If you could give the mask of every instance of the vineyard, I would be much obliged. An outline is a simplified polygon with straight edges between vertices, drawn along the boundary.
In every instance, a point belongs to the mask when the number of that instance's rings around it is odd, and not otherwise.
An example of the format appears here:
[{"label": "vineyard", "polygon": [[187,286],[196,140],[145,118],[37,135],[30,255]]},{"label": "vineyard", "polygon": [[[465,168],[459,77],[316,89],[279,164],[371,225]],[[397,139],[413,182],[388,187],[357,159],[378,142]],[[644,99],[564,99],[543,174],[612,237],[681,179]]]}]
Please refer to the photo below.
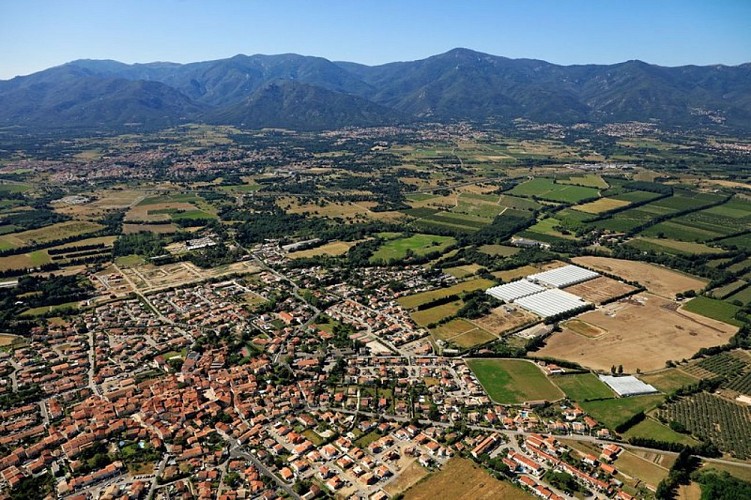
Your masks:
[{"label": "vineyard", "polygon": [[683,425],[696,437],[703,441],[708,439],[724,451],[733,454],[736,458],[745,459],[751,457],[751,407],[740,405],[710,394],[702,392],[667,405],[659,412],[659,416],[668,421],[676,421]]},{"label": "vineyard", "polygon": [[748,365],[745,361],[740,359],[732,354],[728,353],[723,353],[707,358],[697,363],[702,368],[712,372],[722,377],[729,378],[735,377],[743,372]]},{"label": "vineyard", "polygon": [[736,378],[731,381],[725,385],[727,389],[750,396],[751,396],[751,371],[742,376]]}]

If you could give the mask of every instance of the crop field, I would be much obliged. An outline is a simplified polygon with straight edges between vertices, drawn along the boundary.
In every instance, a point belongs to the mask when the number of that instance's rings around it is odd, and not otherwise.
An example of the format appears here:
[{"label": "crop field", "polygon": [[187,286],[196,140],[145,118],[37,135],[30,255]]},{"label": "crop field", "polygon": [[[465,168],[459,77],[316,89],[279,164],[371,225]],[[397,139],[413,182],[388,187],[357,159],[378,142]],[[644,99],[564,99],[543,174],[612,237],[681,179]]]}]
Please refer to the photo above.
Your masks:
[{"label": "crop field", "polygon": [[739,301],[745,305],[751,304],[751,285],[745,288],[734,293],[726,298],[727,301],[731,302]]},{"label": "crop field", "polygon": [[492,256],[505,257],[511,256],[516,254],[521,250],[516,247],[507,246],[503,245],[484,245],[479,247],[479,251]]},{"label": "crop field", "polygon": [[398,238],[387,241],[377,249],[371,258],[371,262],[376,262],[381,261],[386,262],[400,260],[405,258],[409,252],[419,256],[435,252],[442,252],[457,241],[452,237],[423,234],[416,234],[411,236],[402,238]]},{"label": "crop field", "polygon": [[742,322],[734,318],[736,314],[740,309],[740,307],[724,301],[703,296],[697,296],[685,304],[682,308],[683,310],[695,313],[739,327],[742,326]]},{"label": "crop field", "polygon": [[552,236],[559,238],[571,240],[575,239],[574,234],[565,234],[555,227],[561,226],[561,221],[554,218],[545,218],[529,228],[524,232],[537,233],[544,235]]},{"label": "crop field", "polygon": [[429,474],[429,471],[423,467],[415,460],[401,470],[397,478],[390,481],[384,487],[384,491],[392,497],[401,493],[418,483]]},{"label": "crop field", "polygon": [[610,186],[600,175],[588,173],[583,175],[569,177],[568,179],[562,178],[557,181],[559,183],[566,184],[570,184],[601,189],[606,189]]},{"label": "crop field", "polygon": [[11,256],[0,257],[0,271],[4,271],[14,269],[31,269],[51,262],[51,258],[45,250],[40,250],[23,254],[9,255]]},{"label": "crop field", "polygon": [[613,274],[621,277],[627,281],[634,281],[643,285],[652,293],[673,299],[677,293],[689,290],[699,290],[707,284],[706,280],[677,272],[667,268],[647,263],[605,257],[585,256],[572,259],[576,263],[601,271]]},{"label": "crop field", "polygon": [[639,237],[629,241],[627,245],[643,251],[653,251],[657,253],[665,253],[675,255],[692,255],[715,254],[725,252],[720,248],[712,247],[701,243],[675,240],[671,239]]},{"label": "crop field", "polygon": [[599,214],[627,206],[631,203],[629,201],[614,199],[616,198],[602,198],[594,201],[572,207],[576,210],[590,214]]},{"label": "crop field", "polygon": [[647,418],[622,434],[625,439],[629,439],[633,437],[645,438],[649,438],[665,442],[686,444],[694,447],[700,443],[688,435],[679,433],[673,430],[669,427],[651,418]]},{"label": "crop field", "polygon": [[533,211],[539,209],[542,205],[530,199],[517,197],[506,194],[500,196],[499,203],[502,206],[514,209],[527,210]]},{"label": "crop field", "polygon": [[402,297],[397,300],[400,305],[407,309],[411,309],[438,299],[452,295],[458,295],[465,292],[489,288],[495,285],[493,281],[482,278],[476,278],[470,280],[458,283],[449,287],[419,293]]},{"label": "crop field", "polygon": [[334,241],[315,248],[288,253],[289,258],[294,259],[307,258],[324,255],[337,256],[347,253],[351,247],[355,245],[357,242]]},{"label": "crop field", "polygon": [[581,403],[581,407],[594,418],[609,428],[612,429],[625,422],[633,416],[641,411],[645,412],[653,408],[658,404],[663,401],[664,396],[660,395],[643,395],[624,398],[620,398],[596,401],[587,401]]},{"label": "crop field", "polygon": [[[664,466],[642,457],[628,450],[624,450],[619,456],[614,465],[620,472],[638,480],[645,482],[653,488],[657,487],[661,480],[668,476],[668,466]],[[619,473],[618,479],[623,480],[626,478]]]},{"label": "crop field", "polygon": [[496,339],[496,337],[472,323],[464,319],[458,318],[450,321],[449,322],[431,329],[431,334],[435,339],[453,343],[462,348],[470,348],[490,341]]},{"label": "crop field", "polygon": [[681,423],[695,436],[708,438],[722,450],[730,453],[737,458],[744,459],[751,457],[751,433],[748,432],[751,427],[751,406],[734,403],[714,395],[704,392],[681,398],[677,401],[667,405],[664,410],[660,410],[660,415],[669,420],[675,420]]},{"label": "crop field", "polygon": [[493,276],[505,282],[509,282],[526,276],[535,273],[540,272],[539,268],[530,265],[527,265],[508,270],[498,271],[492,273]]},{"label": "crop field", "polygon": [[566,395],[570,399],[574,401],[585,401],[595,399],[613,398],[615,395],[612,390],[595,375],[591,373],[585,373],[583,374],[559,375],[551,377],[551,381],[561,389]]},{"label": "crop field", "polygon": [[493,334],[499,336],[516,328],[539,321],[538,317],[532,313],[512,304],[498,307],[494,309],[488,314],[480,318],[472,320],[473,323]]},{"label": "crop field", "polygon": [[543,356],[571,361],[594,369],[608,371],[612,365],[623,365],[626,371],[632,373],[637,370],[650,371],[663,368],[668,360],[689,358],[701,348],[725,344],[737,329],[725,323],[706,318],[696,317],[676,311],[674,302],[647,293],[637,295],[580,315],[576,319],[605,332],[594,338],[588,338],[565,326],[562,331],[551,336],[544,347],[536,353]]},{"label": "crop field", "polygon": [[475,264],[470,264],[466,265],[458,266],[443,269],[443,272],[450,275],[455,277],[458,279],[462,279],[472,275],[476,274],[478,270],[482,269],[482,266]]},{"label": "crop field", "polygon": [[456,313],[463,305],[463,301],[459,300],[453,302],[432,307],[427,309],[412,311],[410,314],[413,320],[420,326],[426,326],[437,322]]},{"label": "crop field", "polygon": [[72,220],[55,224],[41,228],[10,234],[0,236],[0,250],[4,250],[14,248],[18,248],[35,244],[44,244],[65,238],[77,236],[95,232],[105,227],[94,222]]},{"label": "crop field", "polygon": [[671,368],[657,372],[638,376],[641,380],[653,386],[657,389],[668,394],[680,388],[697,382],[699,379],[677,368]]},{"label": "crop field", "polygon": [[492,400],[500,404],[518,404],[530,401],[547,400],[551,401],[561,399],[564,395],[544,374],[537,365],[532,362],[516,359],[486,359],[479,358],[466,360],[468,364]]},{"label": "crop field", "polygon": [[475,500],[493,500],[502,498],[506,500],[532,500],[534,497],[508,482],[495,479],[485,469],[468,459],[453,457],[438,472],[431,474],[428,478],[409,489],[404,496],[405,500],[425,500],[448,499]]},{"label": "crop field", "polygon": [[662,195],[657,193],[645,191],[628,191],[610,197],[615,200],[624,201],[631,203],[636,203],[654,199]]},{"label": "crop field", "polygon": [[22,344],[26,342],[24,338],[22,337],[11,334],[0,334],[0,347],[4,347],[9,346],[16,344]]},{"label": "crop field", "polygon": [[729,283],[725,285],[712,289],[708,294],[713,298],[720,299],[724,299],[729,296],[748,286],[748,282],[744,280],[737,280]]},{"label": "crop field", "polygon": [[599,193],[597,189],[586,187],[562,184],[555,183],[553,179],[538,177],[518,185],[513,188],[508,194],[531,197],[535,196],[542,199],[547,200],[565,203],[577,203],[583,200],[597,197]]},{"label": "crop field", "polygon": [[581,297],[586,301],[598,304],[636,290],[634,286],[621,282],[605,276],[601,276],[594,279],[565,288],[565,291]]},{"label": "crop field", "polygon": [[150,232],[160,234],[169,234],[176,233],[179,229],[173,224],[144,224],[124,223],[122,229],[122,234],[133,234],[141,232]]},{"label": "crop field", "polygon": [[726,247],[742,249],[743,250],[751,250],[751,234],[742,234],[744,235],[733,236],[716,241],[716,244]]}]

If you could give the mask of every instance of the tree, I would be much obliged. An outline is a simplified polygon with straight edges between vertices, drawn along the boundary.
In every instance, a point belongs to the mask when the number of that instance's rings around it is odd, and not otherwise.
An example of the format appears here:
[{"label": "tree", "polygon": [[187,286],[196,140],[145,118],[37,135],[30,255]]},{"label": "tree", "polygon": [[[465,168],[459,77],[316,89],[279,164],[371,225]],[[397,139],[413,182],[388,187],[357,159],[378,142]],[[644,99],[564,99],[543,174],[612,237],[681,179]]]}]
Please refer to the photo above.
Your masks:
[{"label": "tree", "polygon": [[618,375],[622,375],[624,370],[623,367],[622,363],[620,366],[619,364],[617,371]]},{"label": "tree", "polygon": [[610,369],[611,375],[615,375],[616,373],[616,369],[615,365],[612,365]]}]

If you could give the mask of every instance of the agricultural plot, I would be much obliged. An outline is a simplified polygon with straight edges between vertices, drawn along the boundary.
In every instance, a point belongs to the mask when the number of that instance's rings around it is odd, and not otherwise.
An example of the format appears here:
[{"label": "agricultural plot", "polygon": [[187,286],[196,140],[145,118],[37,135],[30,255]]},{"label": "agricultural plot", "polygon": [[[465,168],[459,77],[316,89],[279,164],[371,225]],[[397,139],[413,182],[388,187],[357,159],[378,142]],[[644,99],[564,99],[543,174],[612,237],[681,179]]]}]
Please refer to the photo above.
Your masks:
[{"label": "agricultural plot", "polygon": [[519,248],[502,245],[484,245],[479,247],[479,251],[488,255],[499,257],[508,257],[517,254],[520,250]]},{"label": "agricultural plot", "polygon": [[573,209],[590,214],[599,214],[622,208],[631,204],[629,201],[614,199],[616,198],[602,198],[591,202],[574,206]]},{"label": "agricultural plot", "polygon": [[595,375],[591,373],[585,373],[583,374],[559,375],[551,378],[551,381],[561,389],[569,399],[580,402],[595,399],[613,398],[615,395],[612,390]]},{"label": "agricultural plot", "polygon": [[505,194],[501,195],[498,203],[502,206],[507,207],[513,209],[526,210],[533,211],[541,208],[541,204],[529,199],[512,196]]},{"label": "agricultural plot", "polygon": [[45,244],[58,240],[78,236],[95,232],[105,227],[96,223],[85,221],[66,221],[41,228],[10,234],[0,236],[0,250],[23,247],[36,244]]},{"label": "agricultural plot", "polygon": [[490,341],[496,339],[496,337],[468,321],[460,318],[449,321],[449,322],[431,329],[431,334],[436,340],[440,340],[454,344],[461,348],[467,349]]},{"label": "agricultural plot", "polygon": [[[629,484],[633,484],[637,481],[643,486],[646,484],[654,490],[657,486],[668,474],[670,465],[661,465],[652,460],[664,461],[664,455],[657,455],[661,458],[654,459],[651,457],[648,459],[628,450],[624,450],[619,456],[614,465],[621,473],[616,477],[620,480],[625,481]],[[634,479],[632,481],[628,481],[624,474]]]},{"label": "agricultural plot", "polygon": [[477,377],[479,381],[492,400],[500,404],[519,404],[527,401],[550,400],[558,400],[564,396],[560,389],[551,383],[537,365],[529,361],[514,359],[479,359],[466,360],[468,365]]},{"label": "agricultural plot", "polygon": [[476,264],[469,264],[467,265],[457,266],[443,269],[443,272],[452,276],[458,279],[462,279],[473,275],[477,273],[483,267]]},{"label": "agricultural plot", "polygon": [[596,278],[563,289],[564,290],[580,297],[588,302],[599,304],[617,297],[620,297],[628,293],[635,291],[636,287],[613,279],[605,276],[600,276]]},{"label": "agricultural plot", "polygon": [[463,305],[463,301],[458,300],[447,304],[444,304],[422,310],[412,311],[410,315],[417,324],[421,326],[425,326],[436,323],[447,317],[454,315]]},{"label": "agricultural plot", "polygon": [[198,195],[194,193],[174,193],[176,194],[161,195],[146,197],[128,211],[125,217],[125,222],[139,222],[143,223],[201,219],[216,219],[216,210]]},{"label": "agricultural plot", "polygon": [[660,223],[644,232],[645,235],[665,234],[667,237],[685,241],[703,241],[718,238],[751,229],[751,204],[741,199],[731,199],[726,203],[679,217],[667,222]]},{"label": "agricultural plot", "polygon": [[531,324],[539,321],[538,317],[520,307],[511,304],[501,306],[494,309],[487,315],[477,319],[472,320],[472,322],[487,331],[498,336],[522,326]]},{"label": "agricultural plot", "polygon": [[497,499],[518,500],[533,500],[533,496],[516,487],[509,482],[496,479],[488,473],[485,469],[468,459],[456,457],[449,460],[440,470],[407,491],[404,496],[405,500],[434,500],[439,498],[469,500],[493,500]]},{"label": "agricultural plot", "polygon": [[627,191],[616,195],[610,196],[613,200],[624,201],[631,203],[637,203],[655,199],[661,196],[660,194],[652,192],[644,191],[640,191]]},{"label": "agricultural plot", "polygon": [[541,270],[538,268],[530,265],[526,265],[513,269],[493,272],[492,275],[496,278],[505,282],[509,282],[526,276],[532,274],[539,272]]},{"label": "agricultural plot", "polygon": [[751,303],[751,286],[748,286],[726,297],[727,301],[734,304],[737,302],[741,303],[745,306]]},{"label": "agricultural plot", "polygon": [[701,348],[724,344],[736,331],[736,327],[714,320],[694,317],[675,310],[674,302],[649,294],[640,294],[578,316],[577,320],[603,332],[592,339],[567,326],[548,339],[546,345],[536,353],[543,356],[575,362],[593,369],[608,371],[612,365],[623,365],[626,371],[632,373],[638,370],[649,371],[663,368],[668,360],[689,358]]},{"label": "agricultural plot", "polygon": [[661,371],[644,375],[640,375],[639,378],[646,383],[667,394],[668,394],[682,387],[698,382],[699,379],[677,368],[670,368]]},{"label": "agricultural plot", "polygon": [[729,283],[725,285],[713,289],[708,293],[713,298],[720,299],[724,299],[729,296],[747,287],[749,283],[744,280],[738,280]]},{"label": "agricultural plot", "polygon": [[659,412],[661,416],[669,421],[674,420],[682,424],[695,436],[701,439],[709,439],[721,449],[740,459],[751,457],[751,434],[749,430],[751,426],[751,406],[731,402],[712,394],[703,392],[682,398],[675,402],[669,404]]},{"label": "agricultural plot", "polygon": [[371,258],[371,262],[382,262],[397,261],[405,258],[410,253],[417,256],[424,255],[435,252],[441,252],[457,242],[453,237],[422,234],[416,234],[411,236],[389,240],[378,248]]},{"label": "agricultural plot", "polygon": [[546,200],[571,204],[578,203],[586,199],[594,198],[598,197],[599,193],[597,189],[573,185],[569,185],[556,183],[553,179],[538,177],[518,185],[511,190],[508,194],[530,197],[535,197]]},{"label": "agricultural plot", "polygon": [[731,248],[736,248],[740,250],[751,251],[751,234],[742,234],[744,235],[732,236],[724,239],[718,240],[715,243],[721,246]]},{"label": "agricultural plot", "polygon": [[609,186],[607,182],[598,174],[587,173],[582,175],[574,176],[567,178],[559,178],[556,182],[563,184],[570,184],[601,189],[607,189]]},{"label": "agricultural plot", "polygon": [[424,304],[427,304],[436,300],[453,295],[459,295],[465,292],[488,288],[494,285],[494,282],[483,278],[476,278],[471,280],[458,283],[449,287],[419,293],[399,298],[397,301],[401,306],[407,309],[412,309]]},{"label": "agricultural plot", "polygon": [[559,228],[561,225],[561,221],[554,218],[546,218],[538,222],[534,225],[528,228],[524,233],[534,233],[558,238],[572,240],[576,238],[573,234],[564,234]]},{"label": "agricultural plot", "polygon": [[661,238],[655,238],[639,237],[630,240],[626,245],[644,251],[653,251],[657,253],[664,253],[674,255],[697,255],[723,253],[724,249],[709,246],[705,244],[688,241],[684,241]]},{"label": "agricultural plot", "polygon": [[288,258],[295,259],[308,258],[322,255],[337,256],[345,254],[353,246],[358,242],[354,242],[334,241],[315,248],[288,253]]},{"label": "agricultural plot", "polygon": [[669,427],[651,418],[646,419],[624,432],[623,437],[627,440],[634,437],[641,438],[646,438],[653,439],[664,442],[684,444],[691,446],[695,446],[700,443],[688,435],[679,433],[673,430]]},{"label": "agricultural plot", "polygon": [[665,397],[661,395],[645,395],[623,398],[582,402],[581,407],[591,416],[609,428],[612,429],[625,422],[636,414],[643,411],[645,412],[657,406]]},{"label": "agricultural plot", "polygon": [[133,234],[143,232],[148,232],[160,234],[169,234],[176,233],[178,230],[177,226],[173,224],[144,224],[124,223],[122,229],[122,234]]},{"label": "agricultural plot", "polygon": [[684,274],[659,266],[647,263],[605,257],[585,256],[573,258],[574,263],[619,276],[626,280],[640,283],[653,293],[668,298],[673,298],[678,293],[690,290],[699,290],[707,284],[706,280]]},{"label": "agricultural plot", "polygon": [[691,312],[729,324],[740,327],[743,323],[739,320],[735,319],[735,315],[740,311],[740,307],[727,302],[703,296],[697,296],[685,304],[682,308],[682,310]]}]

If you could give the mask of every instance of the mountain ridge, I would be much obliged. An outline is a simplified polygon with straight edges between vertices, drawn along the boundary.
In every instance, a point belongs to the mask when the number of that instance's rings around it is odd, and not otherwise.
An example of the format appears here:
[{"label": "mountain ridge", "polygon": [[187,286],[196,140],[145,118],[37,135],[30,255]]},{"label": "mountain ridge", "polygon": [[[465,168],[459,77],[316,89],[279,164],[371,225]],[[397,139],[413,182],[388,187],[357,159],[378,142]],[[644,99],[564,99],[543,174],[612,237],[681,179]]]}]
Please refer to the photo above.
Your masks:
[{"label": "mountain ridge", "polygon": [[45,128],[121,128],[127,123],[156,128],[193,121],[253,127],[282,126],[304,130],[400,123],[423,120],[466,120],[480,122],[510,123],[518,117],[539,122],[602,124],[627,121],[651,121],[672,127],[751,131],[751,62],[735,66],[716,65],[664,67],[633,60],[611,65],[592,64],[563,66],[536,59],[513,59],[460,48],[422,59],[371,66],[296,54],[234,56],[230,58],[182,64],[165,62],[127,64],[112,60],[81,59],[25,76],[0,81],[0,124]]}]

